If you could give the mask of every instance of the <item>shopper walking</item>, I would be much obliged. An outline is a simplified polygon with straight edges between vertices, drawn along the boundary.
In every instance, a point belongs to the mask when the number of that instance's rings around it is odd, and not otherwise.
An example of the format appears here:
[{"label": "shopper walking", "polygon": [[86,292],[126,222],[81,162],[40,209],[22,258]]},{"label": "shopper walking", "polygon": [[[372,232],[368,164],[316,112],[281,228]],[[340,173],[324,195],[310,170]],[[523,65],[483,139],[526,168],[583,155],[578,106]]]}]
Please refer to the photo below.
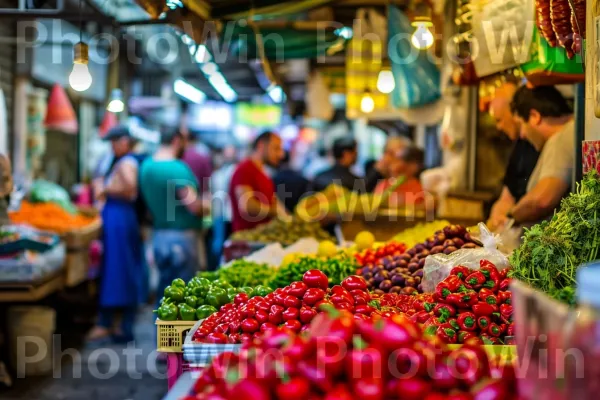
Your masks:
[{"label": "shopper walking", "polygon": [[161,135],[161,145],[152,158],[147,159],[141,167],[140,176],[141,191],[152,217],[154,231],[152,240],[155,263],[159,272],[159,283],[157,296],[159,300],[165,288],[176,278],[181,278],[186,281],[192,278],[198,268],[196,230],[202,226],[202,216],[208,214],[210,209],[210,198],[202,193],[196,178],[191,170],[181,159],[186,146],[186,136],[179,131],[164,129]]},{"label": "shopper walking", "polygon": [[[101,271],[100,296],[100,308],[98,325],[90,332],[88,339],[95,341],[111,337],[117,342],[128,342],[134,339],[133,328],[138,305],[146,300],[147,275],[145,271],[141,234],[135,205],[138,194],[138,161],[131,153],[135,142],[127,127],[120,126],[110,130],[105,139],[111,141],[114,158],[105,176],[104,185],[96,196],[105,200],[102,211],[104,252]],[[115,317],[121,313],[120,328],[115,328]]]}]

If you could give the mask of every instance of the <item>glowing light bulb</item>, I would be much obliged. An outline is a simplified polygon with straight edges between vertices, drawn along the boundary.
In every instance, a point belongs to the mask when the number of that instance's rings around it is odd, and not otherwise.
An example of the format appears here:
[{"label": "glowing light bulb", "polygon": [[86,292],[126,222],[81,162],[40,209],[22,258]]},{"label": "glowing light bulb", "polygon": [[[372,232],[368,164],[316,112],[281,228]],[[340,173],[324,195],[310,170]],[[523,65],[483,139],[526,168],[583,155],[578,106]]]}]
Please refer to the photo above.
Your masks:
[{"label": "glowing light bulb", "polygon": [[432,46],[434,42],[434,38],[432,33],[430,32],[429,27],[432,26],[431,22],[423,21],[418,21],[412,24],[417,27],[411,38],[411,42],[414,47],[420,50],[428,49]]},{"label": "glowing light bulb", "polygon": [[362,98],[361,100],[360,107],[362,112],[365,113],[371,113],[374,109],[374,105],[375,107],[374,101],[372,97],[369,93],[365,93]]},{"label": "glowing light bulb", "polygon": [[73,69],[69,76],[69,83],[72,88],[77,91],[85,91],[92,85],[92,77],[88,68],[88,47],[84,42],[79,42],[74,47],[74,60]]},{"label": "glowing light bulb", "polygon": [[387,69],[382,69],[378,75],[377,88],[380,92],[385,93],[390,93],[394,90],[395,86],[395,81],[391,70]]},{"label": "glowing light bulb", "polygon": [[73,69],[69,77],[69,83],[71,87],[75,90],[80,92],[87,90],[91,86],[92,82],[92,77],[89,71],[87,64],[82,63],[74,62]]},{"label": "glowing light bulb", "polygon": [[115,113],[119,113],[124,111],[125,105],[124,106],[122,91],[119,89],[113,89],[111,94],[111,98],[109,103],[107,107],[107,111]]}]

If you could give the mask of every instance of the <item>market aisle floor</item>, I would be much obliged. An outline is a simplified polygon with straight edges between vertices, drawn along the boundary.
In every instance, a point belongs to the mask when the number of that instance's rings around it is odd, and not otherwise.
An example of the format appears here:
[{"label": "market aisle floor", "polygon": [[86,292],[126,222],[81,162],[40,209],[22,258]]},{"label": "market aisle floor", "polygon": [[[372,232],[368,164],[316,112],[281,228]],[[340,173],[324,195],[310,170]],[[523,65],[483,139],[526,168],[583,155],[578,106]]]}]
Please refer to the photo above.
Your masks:
[{"label": "market aisle floor", "polygon": [[[155,330],[151,310],[147,309],[139,316],[136,328],[136,349],[128,349],[122,345],[111,345],[99,347],[84,347],[80,349],[82,363],[74,364],[68,356],[64,356],[62,367],[62,377],[15,379],[13,388],[7,391],[0,390],[0,397],[4,400],[30,399],[37,400],[161,400],[167,392],[166,363],[156,362],[156,352]],[[77,377],[77,368],[81,366],[81,376]],[[108,379],[102,377],[110,376]]]}]

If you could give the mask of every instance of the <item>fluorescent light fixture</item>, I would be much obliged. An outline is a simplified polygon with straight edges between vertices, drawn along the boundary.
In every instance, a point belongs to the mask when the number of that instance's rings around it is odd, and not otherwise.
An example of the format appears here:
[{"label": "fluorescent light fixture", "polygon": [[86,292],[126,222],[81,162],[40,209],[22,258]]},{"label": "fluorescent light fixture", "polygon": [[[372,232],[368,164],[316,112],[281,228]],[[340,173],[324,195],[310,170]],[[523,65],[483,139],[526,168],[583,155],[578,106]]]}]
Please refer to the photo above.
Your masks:
[{"label": "fluorescent light fixture", "polygon": [[209,62],[212,60],[212,57],[206,46],[202,44],[198,45],[197,50],[195,54],[195,61],[196,63],[201,64]]},{"label": "fluorescent light fixture", "polygon": [[204,64],[203,64],[201,68],[202,71],[205,75],[210,76],[218,72],[218,66],[213,62],[209,62]]},{"label": "fluorescent light fixture", "polygon": [[216,72],[216,73],[208,77],[208,81],[224,100],[228,102],[234,102],[237,98],[237,93],[234,91],[220,72]]},{"label": "fluorescent light fixture", "polygon": [[271,99],[276,103],[280,103],[283,101],[284,97],[284,93],[281,87],[279,86],[273,86],[267,90],[267,92]]},{"label": "fluorescent light fixture", "polygon": [[203,92],[181,79],[177,79],[174,83],[174,89],[175,93],[184,98],[192,102],[197,104],[201,104],[205,100],[206,96]]}]

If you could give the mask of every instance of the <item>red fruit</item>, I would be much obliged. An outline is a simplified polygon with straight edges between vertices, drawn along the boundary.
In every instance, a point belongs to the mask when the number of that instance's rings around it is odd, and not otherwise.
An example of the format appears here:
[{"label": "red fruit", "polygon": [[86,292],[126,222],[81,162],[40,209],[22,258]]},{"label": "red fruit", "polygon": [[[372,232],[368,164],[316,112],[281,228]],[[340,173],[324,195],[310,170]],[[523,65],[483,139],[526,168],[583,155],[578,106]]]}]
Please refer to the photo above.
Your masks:
[{"label": "red fruit", "polygon": [[284,321],[293,320],[297,320],[299,317],[299,311],[298,309],[294,307],[290,307],[284,311],[282,315],[284,320]]},{"label": "red fruit", "polygon": [[398,379],[397,384],[397,390],[396,397],[400,399],[407,400],[421,400],[425,398],[427,394],[431,392],[431,385],[426,381],[420,378],[414,377],[412,378],[406,378]]},{"label": "red fruit", "polygon": [[291,320],[289,320],[285,321],[284,326],[284,327],[293,331],[297,333],[301,331],[302,325],[299,320],[293,319]]},{"label": "red fruit", "polygon": [[317,311],[311,308],[306,307],[302,307],[300,310],[299,318],[302,324],[306,324],[310,323],[317,314]]},{"label": "red fruit", "polygon": [[225,334],[216,332],[211,332],[213,333],[209,333],[204,339],[205,344],[206,343],[221,344],[226,344],[227,342],[227,337]]},{"label": "red fruit", "polygon": [[240,305],[247,302],[249,299],[248,295],[245,293],[238,293],[234,298],[234,304],[236,305]]},{"label": "red fruit", "polygon": [[263,333],[269,331],[276,330],[277,328],[277,326],[269,322],[265,322],[261,324],[260,328],[260,332]]},{"label": "red fruit", "polygon": [[302,281],[310,288],[319,288],[325,290],[328,288],[329,284],[327,276],[323,272],[319,270],[308,270],[303,276]]},{"label": "red fruit", "polygon": [[506,383],[501,380],[490,379],[479,384],[471,389],[471,393],[473,396],[473,400],[506,400],[510,398],[509,391],[509,387]]},{"label": "red fruit", "polygon": [[292,400],[306,400],[307,397],[310,391],[310,385],[306,380],[299,377],[295,377],[290,379],[287,383],[281,383],[277,385],[275,390],[276,394],[279,399]]},{"label": "red fruit", "polygon": [[325,400],[354,400],[354,399],[349,389],[343,384],[338,384],[330,391],[328,391],[324,399]]},{"label": "red fruit", "polygon": [[289,308],[290,307],[300,308],[302,304],[300,300],[300,299],[291,295],[286,295],[284,298],[284,306]]},{"label": "red fruit", "polygon": [[269,400],[271,397],[268,388],[264,387],[261,383],[250,379],[241,379],[231,388],[228,394],[228,397],[234,399],[241,399],[264,400]]},{"label": "red fruit", "polygon": [[259,324],[257,320],[253,318],[248,318],[243,321],[242,320],[241,328],[243,332],[248,333],[253,333],[257,331],[258,331],[260,325]]},{"label": "red fruit", "polygon": [[355,399],[368,400],[383,400],[384,394],[384,387],[382,379],[375,379],[371,377],[365,377],[361,379],[356,379],[352,381],[352,391]]},{"label": "red fruit", "polygon": [[257,310],[255,314],[255,318],[259,324],[262,324],[269,321],[267,320],[269,320],[267,311],[260,309],[262,310]]},{"label": "red fruit", "polygon": [[432,376],[433,384],[437,389],[444,390],[449,390],[454,388],[457,386],[458,382],[456,378],[452,369],[445,360],[440,360],[442,361],[436,363],[432,372]]},{"label": "red fruit", "polygon": [[325,296],[325,294],[324,290],[317,288],[309,288],[305,293],[303,297],[303,301],[305,305],[313,306],[317,304],[318,302],[323,300]]},{"label": "red fruit", "polygon": [[304,282],[294,282],[288,286],[288,294],[296,297],[301,299],[307,291],[308,287]]},{"label": "red fruit", "polygon": [[367,289],[367,285],[366,281],[362,277],[354,275],[348,277],[342,281],[341,286],[345,289],[349,291],[356,290],[361,290],[366,291]]}]

